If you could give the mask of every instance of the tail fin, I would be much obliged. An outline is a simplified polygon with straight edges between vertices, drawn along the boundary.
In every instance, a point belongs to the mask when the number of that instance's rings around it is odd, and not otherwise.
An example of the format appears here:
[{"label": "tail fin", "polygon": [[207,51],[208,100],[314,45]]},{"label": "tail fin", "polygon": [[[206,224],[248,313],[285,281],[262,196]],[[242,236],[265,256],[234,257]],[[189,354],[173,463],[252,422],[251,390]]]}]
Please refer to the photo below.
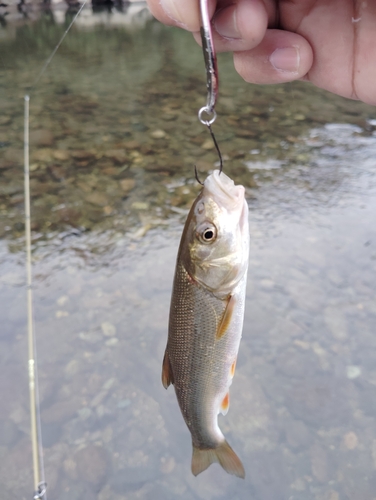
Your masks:
[{"label": "tail fin", "polygon": [[223,441],[218,447],[211,449],[200,449],[193,446],[192,464],[191,467],[192,473],[196,476],[208,468],[213,463],[218,462],[227,473],[235,475],[241,478],[245,478],[245,472],[241,461],[234,451],[226,441]]}]

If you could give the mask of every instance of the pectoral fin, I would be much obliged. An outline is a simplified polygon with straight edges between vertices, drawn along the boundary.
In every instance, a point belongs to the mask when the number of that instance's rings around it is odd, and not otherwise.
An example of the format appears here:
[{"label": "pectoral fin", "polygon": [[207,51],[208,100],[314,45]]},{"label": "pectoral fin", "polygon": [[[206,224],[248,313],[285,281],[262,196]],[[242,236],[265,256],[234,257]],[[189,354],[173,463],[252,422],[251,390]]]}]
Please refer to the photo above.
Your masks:
[{"label": "pectoral fin", "polygon": [[235,298],[231,295],[228,300],[227,305],[218,328],[216,336],[217,340],[221,339],[226,332],[230,324],[232,316],[236,302]]},{"label": "pectoral fin", "polygon": [[167,349],[166,350],[164,356],[162,367],[162,383],[165,389],[167,389],[169,385],[174,383],[172,370]]}]

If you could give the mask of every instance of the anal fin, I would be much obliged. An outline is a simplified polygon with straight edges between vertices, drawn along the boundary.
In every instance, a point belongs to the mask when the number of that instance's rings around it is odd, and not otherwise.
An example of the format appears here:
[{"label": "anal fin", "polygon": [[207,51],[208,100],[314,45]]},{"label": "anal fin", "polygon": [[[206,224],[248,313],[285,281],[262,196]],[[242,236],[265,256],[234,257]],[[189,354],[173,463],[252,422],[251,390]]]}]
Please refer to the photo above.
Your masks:
[{"label": "anal fin", "polygon": [[229,392],[227,392],[227,393],[222,401],[220,408],[220,413],[221,411],[222,415],[226,415],[228,411],[229,407]]},{"label": "anal fin", "polygon": [[165,389],[167,389],[169,385],[174,383],[172,370],[167,349],[166,349],[163,360],[162,369],[162,383]]}]

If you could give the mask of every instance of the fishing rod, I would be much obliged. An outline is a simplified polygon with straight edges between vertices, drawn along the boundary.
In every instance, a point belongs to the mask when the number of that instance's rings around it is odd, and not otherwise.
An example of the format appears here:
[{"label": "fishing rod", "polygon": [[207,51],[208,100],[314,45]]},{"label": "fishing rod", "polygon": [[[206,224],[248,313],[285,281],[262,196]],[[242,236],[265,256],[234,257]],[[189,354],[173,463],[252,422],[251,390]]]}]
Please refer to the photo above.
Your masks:
[{"label": "fishing rod", "polygon": [[[30,423],[32,452],[33,474],[34,493],[33,500],[47,500],[47,483],[45,477],[40,412],[39,390],[37,366],[37,358],[36,339],[34,330],[33,313],[32,259],[31,254],[31,209],[30,194],[29,141],[29,118],[30,96],[25,94],[24,99],[24,187],[25,221],[26,266],[27,310],[28,365],[29,394],[30,404]],[[39,82],[65,38],[86,4],[87,0],[84,0],[76,14],[49,56],[31,87],[30,91],[34,89]]]}]

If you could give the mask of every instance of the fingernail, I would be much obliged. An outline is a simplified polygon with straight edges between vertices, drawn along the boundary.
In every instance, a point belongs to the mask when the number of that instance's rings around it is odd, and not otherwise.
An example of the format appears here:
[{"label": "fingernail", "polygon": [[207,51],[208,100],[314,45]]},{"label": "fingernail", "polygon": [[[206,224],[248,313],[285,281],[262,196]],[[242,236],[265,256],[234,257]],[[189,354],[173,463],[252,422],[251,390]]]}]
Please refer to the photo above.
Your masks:
[{"label": "fingernail", "polygon": [[188,27],[185,19],[184,18],[184,4],[185,0],[181,1],[182,0],[160,0],[160,4],[163,9],[168,16],[175,22],[182,27],[187,29]]},{"label": "fingernail", "polygon": [[285,48],[280,48],[275,50],[271,55],[269,59],[273,67],[277,70],[285,72],[296,73],[298,72],[300,61],[300,56],[299,51],[297,47],[289,47]]},{"label": "fingernail", "polygon": [[236,8],[233,6],[223,9],[217,13],[214,19],[214,26],[217,32],[222,36],[226,38],[238,39],[242,37],[238,29],[237,21],[236,16]]}]

